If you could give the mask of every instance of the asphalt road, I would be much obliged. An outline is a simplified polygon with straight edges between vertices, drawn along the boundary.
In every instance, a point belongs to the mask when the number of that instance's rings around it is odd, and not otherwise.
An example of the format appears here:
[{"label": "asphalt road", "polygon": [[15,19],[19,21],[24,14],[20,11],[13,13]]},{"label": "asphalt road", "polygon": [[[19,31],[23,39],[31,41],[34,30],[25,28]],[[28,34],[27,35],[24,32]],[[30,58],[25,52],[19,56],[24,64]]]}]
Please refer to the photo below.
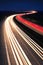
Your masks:
[{"label": "asphalt road", "polygon": [[[33,11],[30,13],[26,13],[25,15],[25,13],[21,15],[19,15],[15,17],[14,18],[15,23],[24,31],[27,35],[31,37],[34,41],[38,43],[38,45],[40,45],[43,49],[43,13],[42,12],[38,13],[40,12],[34,13],[35,12]],[[33,21],[31,20],[34,19]],[[32,13],[32,12],[33,12],[33,13]]]},{"label": "asphalt road", "polygon": [[3,28],[3,23],[0,23],[0,65],[8,65],[8,63],[6,53],[5,44],[3,35],[3,31],[2,26]]},{"label": "asphalt road", "polygon": [[0,55],[1,57],[1,63],[0,61],[1,65],[43,65],[43,60],[42,62],[43,58],[43,51],[42,53],[43,49],[34,41],[24,32],[15,24],[13,18],[15,15],[11,15],[13,16],[9,16],[4,22],[4,23],[1,24],[3,25],[0,25],[1,26],[0,29],[1,30],[0,35],[1,45],[0,43],[1,51]]}]

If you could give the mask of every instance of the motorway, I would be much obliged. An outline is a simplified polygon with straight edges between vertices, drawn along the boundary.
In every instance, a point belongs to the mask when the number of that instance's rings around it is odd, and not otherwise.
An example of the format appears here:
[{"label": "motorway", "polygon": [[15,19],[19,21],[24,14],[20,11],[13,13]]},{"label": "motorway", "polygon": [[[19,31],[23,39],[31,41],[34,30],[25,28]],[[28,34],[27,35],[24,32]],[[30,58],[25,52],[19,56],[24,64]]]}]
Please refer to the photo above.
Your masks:
[{"label": "motorway", "polygon": [[17,26],[13,19],[16,15],[12,15],[8,17],[7,18],[4,22],[2,28],[2,33],[1,34],[3,35],[4,39],[5,40],[1,42],[5,44],[2,45],[6,45],[3,47],[6,47],[2,50],[6,50],[3,52],[7,52],[5,53],[3,59],[4,57],[4,61],[1,62],[5,62],[5,64],[3,63],[2,65],[43,65],[43,49],[32,39],[23,31],[18,27],[18,24]]}]

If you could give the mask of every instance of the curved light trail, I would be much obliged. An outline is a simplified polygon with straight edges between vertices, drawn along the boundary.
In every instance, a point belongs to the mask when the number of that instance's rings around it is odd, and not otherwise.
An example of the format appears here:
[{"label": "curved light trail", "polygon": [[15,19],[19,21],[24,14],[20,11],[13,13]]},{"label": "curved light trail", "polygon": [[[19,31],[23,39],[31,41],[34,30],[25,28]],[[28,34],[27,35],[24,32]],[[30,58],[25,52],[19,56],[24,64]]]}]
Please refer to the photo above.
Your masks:
[{"label": "curved light trail", "polygon": [[[22,18],[23,15],[18,15],[18,16],[16,16],[16,19],[21,23],[24,24],[26,26],[37,32],[37,33],[39,33],[39,34],[43,35],[43,27],[29,21],[25,20],[24,18]],[[31,13],[32,14],[32,13]],[[24,15],[25,15],[25,14]]]},{"label": "curved light trail", "polygon": [[[16,16],[16,15],[12,15],[10,16],[5,20],[4,25],[4,38],[6,50],[7,57],[8,61],[8,65],[14,65],[12,64],[11,63],[11,59],[10,58],[8,49],[10,46],[13,56],[13,57],[16,63],[16,65],[32,65],[32,63],[28,57],[27,57],[26,53],[25,53],[17,39],[17,38],[13,32],[13,30],[16,30],[17,32],[20,36],[21,38],[22,36],[22,38],[26,43],[27,44],[29,45],[34,52],[36,52],[36,53],[41,60],[43,60],[43,49],[34,41],[24,32],[17,26],[13,20],[13,17]],[[39,65],[41,64],[35,59],[35,58],[34,56],[34,60],[36,60],[36,63]],[[9,43],[7,43],[6,39],[7,41],[7,38]],[[17,15],[17,16],[18,16],[19,15]],[[12,28],[11,29],[11,27],[12,27]],[[22,40],[21,39],[21,41],[22,41]],[[9,44],[9,47],[8,46]],[[32,54],[31,53],[31,55],[32,55]]]},{"label": "curved light trail", "polygon": [[[19,42],[17,40],[11,29],[10,25],[9,25],[9,19],[10,17],[7,18],[5,22],[5,31],[8,38],[9,39],[9,44],[10,44],[14,57],[14,58],[17,64],[17,65],[21,64],[20,65],[24,65],[25,63],[26,65],[32,65],[23,50],[22,50],[21,46],[19,45]],[[15,58],[17,56],[17,58]],[[16,55],[15,55],[16,52]],[[15,52],[14,52],[15,51]],[[17,59],[18,59],[18,60]],[[17,61],[16,60],[17,60]],[[19,62],[18,62],[19,61]]]},{"label": "curved light trail", "polygon": [[29,46],[30,44],[30,46],[41,58],[42,60],[43,58],[43,49],[35,42],[27,35],[15,24],[14,23],[12,20],[12,19],[10,20],[13,22],[10,22],[11,24],[17,31],[20,35],[28,44]]}]

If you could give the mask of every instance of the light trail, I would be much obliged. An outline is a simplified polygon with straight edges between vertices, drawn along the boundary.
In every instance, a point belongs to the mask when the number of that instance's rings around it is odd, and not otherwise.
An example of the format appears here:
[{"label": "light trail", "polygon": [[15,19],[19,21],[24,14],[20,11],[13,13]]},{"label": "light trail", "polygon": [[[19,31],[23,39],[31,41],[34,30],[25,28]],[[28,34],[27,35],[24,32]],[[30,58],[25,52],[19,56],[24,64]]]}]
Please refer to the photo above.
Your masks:
[{"label": "light trail", "polygon": [[[14,34],[13,34],[13,32],[12,32],[11,27],[10,27],[9,22],[11,20],[10,17],[7,18],[5,22],[5,31],[6,31],[6,34],[9,40],[9,44],[10,44],[12,51],[12,52],[14,56],[15,61],[16,61],[17,65],[19,65],[20,62],[20,65],[23,65],[26,64],[26,65],[32,65],[23,50],[19,44]],[[14,52],[14,51],[16,51]],[[16,53],[16,55],[15,54]],[[16,57],[16,56],[18,56]],[[18,58],[18,60],[17,59]],[[16,60],[17,60],[17,61]],[[19,62],[18,62],[19,61]]]},{"label": "light trail", "polygon": [[[14,44],[12,40],[12,38],[11,33],[12,35],[11,29],[9,25],[9,24],[8,20],[6,23],[5,21],[5,26],[7,35],[9,40],[10,40],[10,44],[14,57],[15,61],[17,60],[16,64],[19,65],[18,61],[15,57],[16,57],[17,54],[18,56],[19,57],[19,55],[18,54],[15,47],[14,46],[15,50],[15,53],[12,46],[12,45],[13,43]],[[16,51],[16,55],[15,54]],[[9,35],[9,36],[8,37],[8,35]],[[21,58],[19,58],[19,59],[20,59]],[[22,63],[22,65],[23,65],[23,64]],[[11,44],[11,43],[12,43],[12,44]]]},{"label": "light trail", "polygon": [[[8,65],[11,65],[9,55],[7,46],[6,42],[6,38],[5,33],[4,31],[4,38],[5,44],[6,52],[8,63]],[[4,28],[4,25],[3,26]],[[5,32],[5,29],[4,30]]]},{"label": "light trail", "polygon": [[[12,52],[13,55],[16,63],[16,65],[32,65],[32,64],[26,55],[22,48],[20,45],[15,35],[14,35],[13,30],[15,29],[22,38],[36,53],[43,60],[43,49],[24,32],[14,23],[13,18],[14,16],[16,16],[16,15],[12,15],[10,16],[5,20],[5,23],[4,23],[4,31],[5,33],[4,33],[4,41],[5,41],[6,53],[7,54],[7,59],[8,59],[8,65],[11,65],[9,54],[7,47],[6,39],[8,39],[9,42],[8,44],[10,45]],[[36,60],[37,64],[40,65],[40,63],[35,59],[35,57],[33,57],[34,59]],[[13,29],[11,29],[11,25]],[[5,36],[5,34],[7,35]],[[22,15],[22,14],[21,14]],[[7,37],[7,38],[6,37]],[[31,54],[32,55],[32,54]]]},{"label": "light trail", "polygon": [[19,22],[31,29],[40,34],[43,35],[43,27],[34,23],[32,23],[32,22],[27,20],[21,17],[24,15],[17,15],[16,18]]},{"label": "light trail", "polygon": [[16,30],[20,35],[28,44],[39,56],[43,61],[43,49],[35,42],[27,35],[16,25],[13,21],[13,17],[15,16],[12,16],[10,20],[11,20],[10,23],[13,27],[13,28],[17,29]]},{"label": "light trail", "polygon": [[13,49],[12,44],[11,46],[11,41],[9,35],[10,37],[10,32],[8,20],[7,19],[7,24],[6,21],[4,22],[6,23],[5,26],[6,34],[8,38],[9,42],[9,43],[11,47],[12,52],[17,65],[19,65],[17,58]]}]

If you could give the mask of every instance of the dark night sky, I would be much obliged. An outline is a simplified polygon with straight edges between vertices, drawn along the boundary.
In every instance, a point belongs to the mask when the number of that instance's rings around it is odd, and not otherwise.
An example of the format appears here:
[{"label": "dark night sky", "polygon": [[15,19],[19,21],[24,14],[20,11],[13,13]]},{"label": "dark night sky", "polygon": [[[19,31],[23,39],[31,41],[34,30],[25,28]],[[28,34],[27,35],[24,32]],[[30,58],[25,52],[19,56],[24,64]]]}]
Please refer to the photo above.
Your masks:
[{"label": "dark night sky", "polygon": [[17,1],[13,0],[0,0],[0,11],[4,11],[5,10],[10,11],[14,10],[15,11],[19,11],[32,10],[39,10],[43,11],[43,1],[41,0],[15,0]]}]

